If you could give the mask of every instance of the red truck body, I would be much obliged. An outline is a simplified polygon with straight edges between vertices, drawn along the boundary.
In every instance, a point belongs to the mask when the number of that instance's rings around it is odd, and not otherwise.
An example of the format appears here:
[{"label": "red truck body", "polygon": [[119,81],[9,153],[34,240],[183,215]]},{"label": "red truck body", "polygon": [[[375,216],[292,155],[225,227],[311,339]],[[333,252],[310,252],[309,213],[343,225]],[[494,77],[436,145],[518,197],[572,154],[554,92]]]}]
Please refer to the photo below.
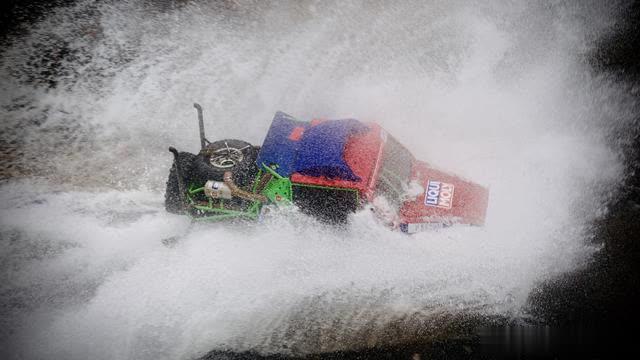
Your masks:
[{"label": "red truck body", "polygon": [[[389,225],[409,233],[417,232],[431,227],[435,224],[441,225],[457,224],[484,225],[488,203],[488,189],[482,186],[452,174],[431,167],[428,163],[418,160],[376,123],[366,123],[370,130],[362,134],[353,134],[346,143],[344,150],[344,160],[361,180],[351,181],[335,178],[331,179],[323,176],[316,177],[295,173],[291,175],[292,184],[297,184],[357,190],[362,203],[371,203],[375,212]],[[385,194],[386,182],[397,181],[415,185],[413,191],[403,195],[401,199],[391,199],[391,210],[378,205],[377,197]]]}]

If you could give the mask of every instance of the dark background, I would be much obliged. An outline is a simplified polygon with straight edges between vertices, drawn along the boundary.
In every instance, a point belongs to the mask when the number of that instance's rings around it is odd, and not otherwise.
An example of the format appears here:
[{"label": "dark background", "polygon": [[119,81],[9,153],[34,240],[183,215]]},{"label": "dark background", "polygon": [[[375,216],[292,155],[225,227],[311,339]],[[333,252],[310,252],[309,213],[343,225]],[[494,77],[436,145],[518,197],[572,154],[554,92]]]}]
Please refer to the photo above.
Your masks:
[{"label": "dark background", "polygon": [[[448,358],[559,358],[613,358],[628,352],[636,353],[637,331],[640,327],[638,305],[640,301],[640,165],[640,116],[636,115],[634,125],[619,136],[632,139],[625,147],[626,164],[629,176],[625,180],[620,196],[612,203],[610,214],[596,225],[596,242],[603,244],[603,250],[598,253],[589,266],[547,282],[531,294],[530,311],[538,320],[527,326],[513,324],[487,325],[476,327],[468,336],[430,344],[411,344],[398,348],[320,355],[312,358],[383,358],[387,359]],[[597,71],[608,74],[627,86],[629,92],[638,99],[632,113],[640,115],[640,25],[640,3],[633,2],[625,18],[621,19],[616,33],[601,41],[588,60]],[[73,2],[69,0],[4,0],[0,6],[0,47],[12,34],[20,34],[54,7]],[[252,354],[238,354],[214,352],[206,358],[238,359],[259,357]]]}]

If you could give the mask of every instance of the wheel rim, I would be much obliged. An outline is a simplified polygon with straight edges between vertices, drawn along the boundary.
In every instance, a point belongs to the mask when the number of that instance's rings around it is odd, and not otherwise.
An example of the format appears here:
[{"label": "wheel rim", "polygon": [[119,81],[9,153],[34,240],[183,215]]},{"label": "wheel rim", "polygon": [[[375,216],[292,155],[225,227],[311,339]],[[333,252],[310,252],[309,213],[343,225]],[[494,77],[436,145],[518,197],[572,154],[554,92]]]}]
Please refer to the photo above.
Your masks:
[{"label": "wheel rim", "polygon": [[227,169],[235,167],[237,164],[241,163],[244,158],[244,155],[241,149],[230,147],[225,143],[226,147],[215,150],[212,154],[210,158],[210,164],[217,168]]}]

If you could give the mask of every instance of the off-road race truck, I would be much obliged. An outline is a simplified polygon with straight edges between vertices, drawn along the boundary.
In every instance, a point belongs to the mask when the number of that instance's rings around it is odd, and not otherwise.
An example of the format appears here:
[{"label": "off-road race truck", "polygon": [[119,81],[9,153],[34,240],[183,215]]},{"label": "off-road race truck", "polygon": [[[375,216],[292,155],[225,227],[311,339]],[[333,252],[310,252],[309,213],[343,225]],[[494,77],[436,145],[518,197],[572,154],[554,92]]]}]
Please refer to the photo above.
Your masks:
[{"label": "off-road race truck", "polygon": [[354,119],[300,121],[282,112],[276,112],[262,146],[255,146],[242,140],[228,139],[209,142],[205,136],[202,109],[200,105],[194,104],[198,114],[201,148],[198,154],[179,152],[170,146],[174,159],[167,183],[165,205],[167,212],[190,215],[197,220],[258,220],[267,209],[282,206],[296,206],[303,212],[329,223],[347,223],[349,214],[366,207],[372,210],[379,219],[392,228],[411,233],[437,226],[456,224],[480,225],[484,223],[488,202],[488,191],[485,187],[432,167],[416,158],[378,124],[362,122]]}]

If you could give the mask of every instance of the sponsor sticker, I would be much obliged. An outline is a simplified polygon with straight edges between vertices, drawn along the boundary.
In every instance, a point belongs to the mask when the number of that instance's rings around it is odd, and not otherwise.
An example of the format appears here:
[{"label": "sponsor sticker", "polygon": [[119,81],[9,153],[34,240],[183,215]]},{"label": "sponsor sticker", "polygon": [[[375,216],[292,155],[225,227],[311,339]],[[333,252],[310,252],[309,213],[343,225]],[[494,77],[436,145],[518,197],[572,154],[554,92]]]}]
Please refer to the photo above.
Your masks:
[{"label": "sponsor sticker", "polygon": [[454,193],[454,185],[452,184],[434,180],[428,180],[424,203],[427,206],[431,206],[448,209],[451,209]]}]

